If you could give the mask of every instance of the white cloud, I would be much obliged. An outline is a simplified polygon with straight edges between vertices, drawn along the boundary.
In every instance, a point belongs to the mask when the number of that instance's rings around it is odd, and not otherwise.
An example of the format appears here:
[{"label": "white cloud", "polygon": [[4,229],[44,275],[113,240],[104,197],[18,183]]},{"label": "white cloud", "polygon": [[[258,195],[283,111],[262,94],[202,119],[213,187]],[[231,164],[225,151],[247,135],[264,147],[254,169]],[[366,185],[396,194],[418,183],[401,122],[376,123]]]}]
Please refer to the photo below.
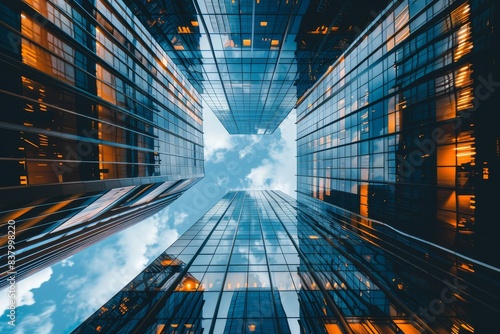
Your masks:
[{"label": "white cloud", "polygon": [[155,258],[179,237],[177,230],[168,228],[168,211],[165,210],[118,234],[118,241],[111,245],[99,246],[90,250],[91,261],[80,265],[86,269],[85,277],[73,277],[72,280],[82,282],[79,288],[68,293],[64,302],[65,306],[65,311],[74,314],[75,320],[80,321],[84,320],[113,296],[143,270],[149,262]]},{"label": "white cloud", "polygon": [[268,159],[264,159],[261,165],[257,167],[251,169],[250,173],[246,177],[251,184],[250,188],[254,189],[259,188],[266,187],[270,186],[273,177],[272,172],[275,167],[273,163]]},{"label": "white cloud", "polygon": [[236,145],[235,138],[230,135],[210,109],[204,104],[204,157],[206,161],[211,161],[216,163],[224,161],[224,154],[233,149]]},{"label": "white cloud", "polygon": [[179,226],[183,224],[185,220],[188,216],[189,215],[185,212],[174,212],[174,226]]},{"label": "white cloud", "polygon": [[[28,277],[23,280],[17,282],[16,287],[16,306],[18,307],[26,305],[29,306],[35,304],[34,293],[31,291],[37,289],[44,283],[50,280],[53,273],[53,269],[49,267]],[[8,295],[9,287],[6,289],[1,291],[2,297],[0,300],[0,314],[4,314],[7,309],[9,305],[9,300]]]},{"label": "white cloud", "polygon": [[41,313],[37,315],[31,314],[26,315],[19,319],[16,319],[16,334],[22,334],[26,333],[31,334],[48,334],[52,333],[54,325],[51,318],[52,314],[56,311],[56,305],[51,301],[49,306],[44,307]]},{"label": "white cloud", "polygon": [[71,259],[71,257],[67,258],[61,261],[61,263],[60,263],[62,267],[73,267],[74,263]]},{"label": "white cloud", "polygon": [[258,167],[252,168],[250,172],[246,177],[246,182],[245,186],[250,189],[271,189],[280,190],[295,198],[296,180],[296,137],[295,120],[296,116],[295,111],[292,111],[289,116],[285,119],[279,127],[281,138],[272,142],[269,147],[269,159],[264,159]]},{"label": "white cloud", "polygon": [[216,185],[220,187],[226,184],[230,181],[229,177],[223,177],[217,176],[216,179]]},{"label": "white cloud", "polygon": [[239,157],[240,159],[244,159],[246,157],[250,154],[254,154],[255,150],[255,146],[261,142],[262,136],[258,135],[252,135],[246,138],[248,142],[249,140],[249,144],[245,146],[242,150],[239,151]]}]

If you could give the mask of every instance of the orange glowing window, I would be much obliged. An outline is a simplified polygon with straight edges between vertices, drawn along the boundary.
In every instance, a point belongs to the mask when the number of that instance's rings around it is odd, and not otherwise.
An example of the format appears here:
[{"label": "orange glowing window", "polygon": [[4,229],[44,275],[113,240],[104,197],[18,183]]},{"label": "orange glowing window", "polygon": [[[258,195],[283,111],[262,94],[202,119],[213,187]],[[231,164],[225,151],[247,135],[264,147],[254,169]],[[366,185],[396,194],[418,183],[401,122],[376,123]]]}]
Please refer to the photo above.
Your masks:
[{"label": "orange glowing window", "polygon": [[28,181],[27,176],[25,176],[21,175],[20,178],[20,185],[27,185],[28,183]]},{"label": "orange glowing window", "polygon": [[368,217],[368,184],[361,184],[360,187],[360,193],[359,191],[360,197],[360,215]]},{"label": "orange glowing window", "polygon": [[243,42],[243,46],[251,46],[251,40],[249,39],[244,39]]},{"label": "orange glowing window", "polygon": [[394,133],[396,130],[396,124],[395,113],[392,113],[388,115],[388,133]]},{"label": "orange glowing window", "polygon": [[278,46],[279,44],[279,40],[271,40],[271,46]]},{"label": "orange glowing window", "polygon": [[325,328],[326,328],[328,334],[339,334],[343,333],[343,332],[338,324],[325,324]]},{"label": "orange glowing window", "polygon": [[265,21],[261,21],[260,24],[260,26],[266,27],[268,24],[269,23]]},{"label": "orange glowing window", "polygon": [[179,26],[178,29],[178,33],[182,34],[186,34],[191,33],[191,31],[189,27],[187,26]]},{"label": "orange glowing window", "polygon": [[169,266],[173,261],[170,259],[165,259],[161,261],[161,265],[164,266]]},{"label": "orange glowing window", "polygon": [[489,179],[489,168],[487,167],[483,167],[483,179]]}]

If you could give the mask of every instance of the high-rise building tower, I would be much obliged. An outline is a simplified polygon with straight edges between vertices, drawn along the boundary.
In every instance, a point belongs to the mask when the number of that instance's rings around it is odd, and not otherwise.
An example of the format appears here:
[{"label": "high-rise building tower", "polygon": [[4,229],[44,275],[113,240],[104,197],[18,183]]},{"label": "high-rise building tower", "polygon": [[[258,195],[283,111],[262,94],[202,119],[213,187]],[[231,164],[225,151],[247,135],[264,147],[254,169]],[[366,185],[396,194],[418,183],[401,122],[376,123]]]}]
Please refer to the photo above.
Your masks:
[{"label": "high-rise building tower", "polygon": [[354,0],[333,1],[329,0],[294,1],[246,0],[241,1],[151,0],[125,0],[161,45],[172,54],[174,60],[196,87],[200,88],[206,102],[230,134],[271,134],[294,107],[297,100],[343,51],[354,38],[373,17],[373,13],[387,6],[388,0],[374,0],[370,1]]},{"label": "high-rise building tower", "polygon": [[[385,231],[384,239],[388,244],[382,243],[377,235],[359,232],[346,223],[342,225],[309,207],[298,204],[290,197],[278,191],[240,191],[228,193],[208,212],[141,273],[76,329],[74,333],[342,333],[471,333],[495,322],[499,315],[499,273],[491,270],[489,277],[480,276],[458,277],[455,272],[442,269],[452,267],[454,258],[438,247],[429,247],[423,242]],[[428,258],[419,253],[426,246]],[[442,260],[434,261],[438,254]]]},{"label": "high-rise building tower", "polygon": [[455,270],[467,275],[476,272],[477,263],[465,258],[475,259],[500,269],[499,247],[500,229],[497,218],[500,214],[500,127],[493,120],[500,101],[500,65],[497,47],[500,41],[497,29],[500,13],[494,1],[394,1],[346,51],[343,55],[303,98],[297,107],[298,181],[298,200],[342,220],[352,221],[353,226],[374,229],[390,226],[398,233],[408,234],[462,255],[455,263]]},{"label": "high-rise building tower", "polygon": [[27,1],[0,2],[0,97],[3,110],[0,116],[1,143],[0,156],[1,278],[7,273],[7,228],[15,227],[16,270],[18,279],[37,271],[157,212],[173,201],[204,175],[201,103],[198,93],[128,8],[120,1],[93,0],[75,1]]}]

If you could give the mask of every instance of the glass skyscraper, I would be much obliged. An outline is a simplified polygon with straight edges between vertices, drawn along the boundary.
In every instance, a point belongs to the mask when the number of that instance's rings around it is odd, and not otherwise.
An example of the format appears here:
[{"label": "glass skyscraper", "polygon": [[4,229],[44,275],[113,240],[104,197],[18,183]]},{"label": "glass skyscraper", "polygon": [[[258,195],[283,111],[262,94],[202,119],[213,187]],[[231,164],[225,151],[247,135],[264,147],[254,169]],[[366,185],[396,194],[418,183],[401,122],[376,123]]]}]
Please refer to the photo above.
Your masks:
[{"label": "glass skyscraper", "polygon": [[498,269],[500,263],[498,255],[500,230],[498,225],[499,205],[500,127],[493,121],[500,98],[499,89],[500,76],[497,47],[500,37],[493,27],[498,21],[498,9],[492,1],[396,1],[380,14],[298,104],[297,112],[298,178],[298,201],[368,229],[377,229],[388,224],[402,234],[408,234],[460,254],[453,269],[466,274],[477,272],[475,268],[479,260]]},{"label": "glass skyscraper", "polygon": [[[461,277],[442,268],[453,265],[453,260],[437,247],[429,250],[427,259],[414,252],[427,245],[405,237],[387,234],[384,240],[391,243],[387,245],[381,243],[379,234],[361,233],[347,224],[343,224],[306,206],[297,203],[290,197],[278,191],[240,191],[228,193],[208,212],[141,273],[76,329],[74,333],[323,333],[467,333],[488,328],[498,318],[499,286],[499,273],[489,270],[490,277],[478,276]],[[443,257],[440,261],[434,260],[436,252]]]},{"label": "glass skyscraper", "polygon": [[[2,101],[19,112],[2,114],[3,155],[0,159],[6,171],[1,177],[10,207],[0,208],[4,220],[16,219],[26,254],[26,273],[160,210],[202,176],[201,96],[231,134],[270,134],[294,107],[297,111],[297,201],[278,191],[231,191],[132,281],[77,328],[74,333],[497,333],[500,314],[500,224],[500,131],[495,113],[500,103],[499,8],[494,0],[288,1],[103,0],[66,2],[25,0],[1,7],[0,46],[5,74],[0,80]],[[15,211],[9,208],[20,199],[29,199]]]},{"label": "glass skyscraper", "polygon": [[[107,236],[140,221],[164,208],[204,175],[201,101],[198,93],[141,23],[121,1],[44,1],[27,0],[0,3],[0,94],[2,109],[0,123],[2,147],[0,151],[0,213],[2,230],[6,232],[8,221],[15,221],[16,263],[18,279],[42,269]],[[0,240],[1,278],[7,271],[7,233],[2,232]]]},{"label": "glass skyscraper", "polygon": [[205,1],[183,0],[168,1],[156,0],[125,0],[153,35],[169,53],[193,84],[200,89],[207,104],[220,120],[230,134],[271,134],[293,108],[298,98],[316,81],[362,29],[373,18],[370,13],[380,10],[387,4],[388,0],[338,2],[326,0],[306,1],[289,0],[281,1],[258,0],[252,1]]}]

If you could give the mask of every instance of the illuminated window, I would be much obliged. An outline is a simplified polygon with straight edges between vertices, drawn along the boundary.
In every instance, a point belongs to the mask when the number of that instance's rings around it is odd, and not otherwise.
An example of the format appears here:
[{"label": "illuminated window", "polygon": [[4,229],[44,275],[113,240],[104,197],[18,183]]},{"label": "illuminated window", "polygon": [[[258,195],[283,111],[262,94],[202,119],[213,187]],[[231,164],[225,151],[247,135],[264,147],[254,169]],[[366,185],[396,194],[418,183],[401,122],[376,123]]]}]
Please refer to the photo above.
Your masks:
[{"label": "illuminated window", "polygon": [[157,324],[156,330],[156,334],[164,333],[165,324]]},{"label": "illuminated window", "polygon": [[179,26],[178,28],[178,32],[181,34],[186,34],[191,33],[191,31],[189,27],[187,26]]}]

